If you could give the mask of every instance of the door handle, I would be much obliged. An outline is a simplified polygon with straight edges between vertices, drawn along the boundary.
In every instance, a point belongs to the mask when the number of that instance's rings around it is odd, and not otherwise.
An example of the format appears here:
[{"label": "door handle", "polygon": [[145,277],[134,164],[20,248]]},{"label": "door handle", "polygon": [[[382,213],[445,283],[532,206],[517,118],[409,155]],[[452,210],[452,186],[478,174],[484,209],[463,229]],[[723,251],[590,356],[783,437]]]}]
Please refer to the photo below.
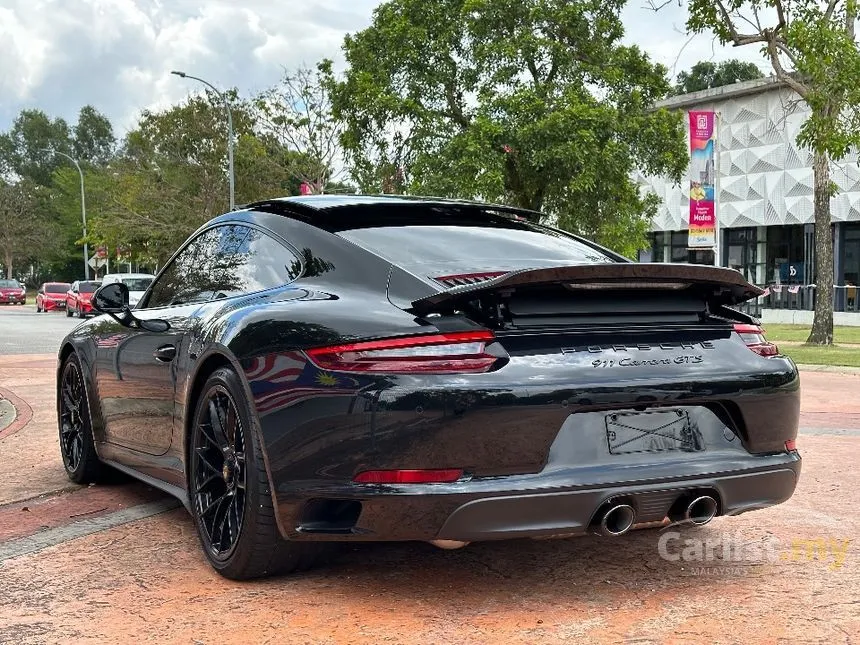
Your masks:
[{"label": "door handle", "polygon": [[169,362],[173,360],[176,356],[177,351],[175,346],[171,345],[165,345],[155,350],[154,355],[155,359],[162,362]]}]

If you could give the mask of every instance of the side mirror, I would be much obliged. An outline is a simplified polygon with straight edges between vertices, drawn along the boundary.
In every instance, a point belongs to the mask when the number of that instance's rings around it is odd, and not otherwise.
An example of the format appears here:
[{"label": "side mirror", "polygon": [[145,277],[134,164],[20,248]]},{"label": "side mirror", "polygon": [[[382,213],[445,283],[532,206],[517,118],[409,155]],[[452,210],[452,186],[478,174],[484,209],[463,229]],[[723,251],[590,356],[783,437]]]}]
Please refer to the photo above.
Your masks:
[{"label": "side mirror", "polygon": [[139,328],[151,332],[164,332],[170,329],[169,321],[157,319],[142,320],[135,317],[129,306],[129,290],[125,283],[119,283],[109,283],[98,288],[93,295],[92,302],[94,308],[98,311],[109,315],[125,327]]},{"label": "side mirror", "polygon": [[111,283],[101,287],[95,292],[92,300],[94,308],[101,313],[114,314],[120,314],[126,312],[129,307],[129,291],[127,286],[122,283]]}]

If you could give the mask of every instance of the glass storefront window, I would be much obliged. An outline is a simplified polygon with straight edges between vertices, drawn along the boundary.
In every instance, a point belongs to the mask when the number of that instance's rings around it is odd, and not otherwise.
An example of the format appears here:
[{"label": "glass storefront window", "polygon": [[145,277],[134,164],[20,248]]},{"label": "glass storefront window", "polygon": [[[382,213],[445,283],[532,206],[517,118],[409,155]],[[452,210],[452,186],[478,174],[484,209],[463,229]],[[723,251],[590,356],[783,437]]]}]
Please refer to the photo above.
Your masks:
[{"label": "glass storefront window", "polygon": [[792,226],[778,226],[768,227],[766,253],[767,260],[766,275],[767,282],[773,284],[802,284],[804,280],[804,234],[802,224]]},{"label": "glass storefront window", "polygon": [[724,257],[726,261],[726,266],[740,271],[748,281],[756,283],[757,241],[756,228],[750,227],[749,228],[727,229],[724,234],[725,246]]}]

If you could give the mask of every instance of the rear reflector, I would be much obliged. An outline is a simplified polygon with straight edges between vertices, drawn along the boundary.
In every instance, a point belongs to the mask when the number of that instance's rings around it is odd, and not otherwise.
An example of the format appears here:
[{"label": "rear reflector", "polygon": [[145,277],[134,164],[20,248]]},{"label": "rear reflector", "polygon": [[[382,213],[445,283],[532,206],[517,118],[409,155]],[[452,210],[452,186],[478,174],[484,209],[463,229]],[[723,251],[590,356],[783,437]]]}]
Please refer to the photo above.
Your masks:
[{"label": "rear reflector", "polygon": [[395,484],[422,483],[449,483],[459,480],[463,475],[463,471],[458,469],[432,469],[430,470],[384,470],[364,471],[355,476],[354,481],[360,483]]},{"label": "rear reflector", "polygon": [[741,338],[750,350],[762,356],[767,357],[779,355],[779,350],[777,346],[766,339],[764,335],[764,331],[759,325],[743,324],[734,324],[734,330]]},{"label": "rear reflector", "polygon": [[796,440],[791,439],[793,440],[787,440],[785,443],[785,447],[786,451],[791,452],[796,451]]},{"label": "rear reflector", "polygon": [[304,352],[319,367],[326,370],[378,373],[413,373],[436,374],[477,373],[488,371],[500,357],[486,352],[486,344],[494,340],[493,332],[486,330],[394,338],[309,349]]}]

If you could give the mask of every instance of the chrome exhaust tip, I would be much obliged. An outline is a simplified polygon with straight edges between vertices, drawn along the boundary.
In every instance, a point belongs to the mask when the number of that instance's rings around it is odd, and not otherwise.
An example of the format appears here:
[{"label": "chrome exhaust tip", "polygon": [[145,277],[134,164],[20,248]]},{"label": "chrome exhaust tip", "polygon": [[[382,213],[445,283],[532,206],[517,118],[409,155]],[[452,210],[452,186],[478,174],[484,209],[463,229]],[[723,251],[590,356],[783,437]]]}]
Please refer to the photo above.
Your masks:
[{"label": "chrome exhaust tip", "polygon": [[599,533],[605,536],[616,537],[624,534],[630,530],[634,524],[635,520],[635,512],[632,506],[628,504],[618,504],[611,507],[605,512],[600,521],[599,528]]},{"label": "chrome exhaust tip", "polygon": [[466,546],[471,543],[469,542],[454,540],[449,540],[439,539],[429,541],[429,543],[441,549],[448,550],[453,550],[461,548]]},{"label": "chrome exhaust tip", "polygon": [[717,501],[712,497],[708,495],[704,495],[694,498],[688,505],[684,513],[684,519],[689,522],[695,525],[700,526],[707,524],[716,516],[718,509]]}]

